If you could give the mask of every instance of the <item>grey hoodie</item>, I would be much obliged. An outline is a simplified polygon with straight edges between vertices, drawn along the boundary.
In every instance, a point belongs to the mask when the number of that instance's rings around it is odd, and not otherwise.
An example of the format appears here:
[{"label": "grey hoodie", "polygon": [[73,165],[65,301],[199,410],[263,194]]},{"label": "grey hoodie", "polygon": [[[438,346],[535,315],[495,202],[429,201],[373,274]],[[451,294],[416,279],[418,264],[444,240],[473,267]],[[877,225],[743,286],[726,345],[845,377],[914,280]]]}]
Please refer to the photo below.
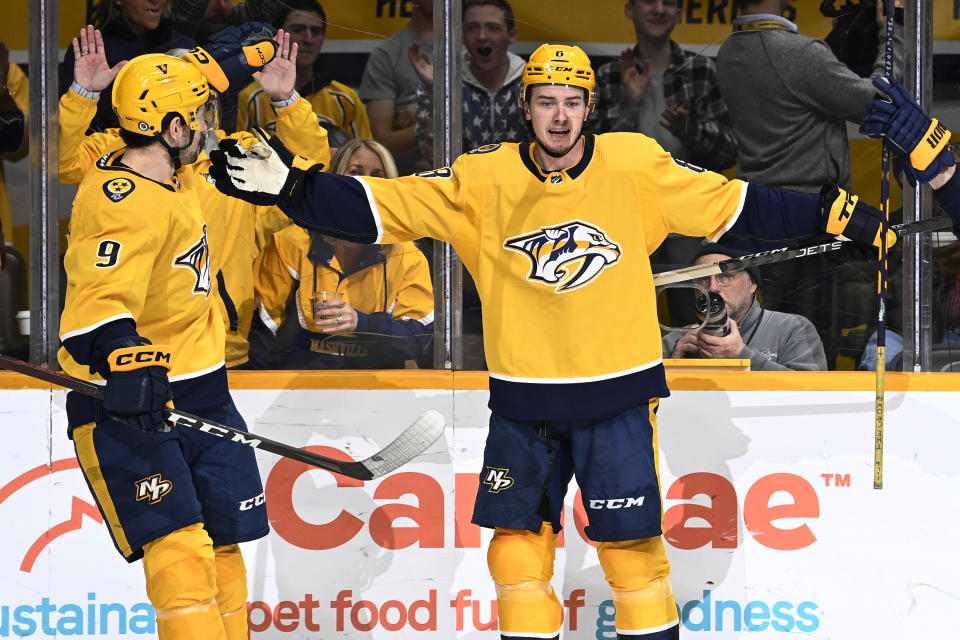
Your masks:
[{"label": "grey hoodie", "polygon": [[[503,142],[527,142],[527,132],[524,116],[518,102],[522,73],[525,63],[523,59],[508,51],[508,69],[503,82],[495,91],[489,91],[476,79],[466,61],[462,69],[462,99],[463,103],[462,120],[463,152],[488,144]],[[425,157],[432,158],[432,93],[424,87],[422,83],[418,83],[416,125],[418,143]]]}]

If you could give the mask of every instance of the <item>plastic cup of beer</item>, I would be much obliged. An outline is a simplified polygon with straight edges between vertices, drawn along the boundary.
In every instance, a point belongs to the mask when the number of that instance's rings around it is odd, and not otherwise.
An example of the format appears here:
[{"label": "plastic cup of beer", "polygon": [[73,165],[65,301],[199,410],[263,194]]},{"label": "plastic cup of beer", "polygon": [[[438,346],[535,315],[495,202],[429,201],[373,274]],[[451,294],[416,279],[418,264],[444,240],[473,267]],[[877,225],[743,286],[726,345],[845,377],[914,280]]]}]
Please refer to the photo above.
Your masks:
[{"label": "plastic cup of beer", "polygon": [[331,301],[339,300],[343,300],[343,292],[337,291],[317,291],[312,294],[313,308],[313,315],[315,324],[321,320],[325,320],[336,317],[336,313],[327,313],[325,310]]}]

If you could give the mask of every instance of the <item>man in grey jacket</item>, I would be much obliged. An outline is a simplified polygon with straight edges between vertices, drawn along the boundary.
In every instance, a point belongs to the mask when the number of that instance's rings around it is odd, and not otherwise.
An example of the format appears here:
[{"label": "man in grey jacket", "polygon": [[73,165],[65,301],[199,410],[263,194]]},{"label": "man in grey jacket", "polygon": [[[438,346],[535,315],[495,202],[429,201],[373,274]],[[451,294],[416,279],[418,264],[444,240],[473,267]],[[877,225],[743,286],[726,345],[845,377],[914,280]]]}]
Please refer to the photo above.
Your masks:
[{"label": "man in grey jacket", "polygon": [[[795,24],[781,16],[787,5],[787,0],[738,0],[736,4],[741,14],[734,19],[735,30],[720,47],[716,60],[719,83],[738,139],[738,177],[769,187],[815,193],[825,183],[837,184],[848,190],[851,185],[850,159],[845,121],[859,123],[865,115],[867,103],[877,92],[870,79],[860,77],[839,61],[824,41],[799,34]],[[885,45],[885,29],[881,29],[872,77],[882,75]],[[902,73],[902,44],[898,28],[894,46],[894,71],[898,78]],[[878,2],[877,20],[885,24],[882,3]]]},{"label": "man in grey jacket", "polygon": [[[752,268],[745,271],[723,273],[700,279],[696,283],[708,291],[718,293],[723,299],[726,306],[730,331],[726,336],[713,335],[707,330],[677,330],[669,333],[662,338],[664,358],[749,358],[751,370],[777,371],[794,370],[822,371],[828,369],[822,343],[812,323],[803,316],[764,309],[756,298],[760,278],[759,269]],[[707,264],[740,256],[737,252],[713,243],[702,246],[695,264]]]}]

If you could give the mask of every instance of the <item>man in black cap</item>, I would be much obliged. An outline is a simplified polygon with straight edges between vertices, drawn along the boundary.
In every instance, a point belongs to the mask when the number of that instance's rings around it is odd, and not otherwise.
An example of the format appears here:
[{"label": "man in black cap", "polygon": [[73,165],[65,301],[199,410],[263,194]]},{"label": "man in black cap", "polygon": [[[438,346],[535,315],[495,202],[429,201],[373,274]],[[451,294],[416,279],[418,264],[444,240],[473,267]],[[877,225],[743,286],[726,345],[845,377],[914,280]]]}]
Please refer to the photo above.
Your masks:
[{"label": "man in black cap", "polygon": [[[811,322],[803,316],[763,309],[756,297],[761,280],[759,270],[754,267],[743,271],[722,273],[699,279],[694,282],[707,291],[719,294],[725,303],[729,332],[704,327],[698,330],[680,330],[671,332],[663,337],[663,354],[667,358],[749,358],[751,370],[826,370],[827,366],[822,342]],[[739,257],[740,253],[717,244],[703,244],[696,255],[695,265],[708,264],[731,258]]]}]

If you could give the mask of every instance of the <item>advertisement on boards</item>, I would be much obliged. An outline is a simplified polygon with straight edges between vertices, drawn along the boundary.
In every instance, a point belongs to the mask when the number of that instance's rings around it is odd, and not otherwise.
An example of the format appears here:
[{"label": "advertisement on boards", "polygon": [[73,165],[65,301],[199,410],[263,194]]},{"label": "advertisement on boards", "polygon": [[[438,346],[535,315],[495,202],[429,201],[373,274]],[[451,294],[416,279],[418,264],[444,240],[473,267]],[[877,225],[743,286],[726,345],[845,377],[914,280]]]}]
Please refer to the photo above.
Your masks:
[{"label": "advertisement on boards", "polygon": [[[684,638],[794,637],[869,638],[940,637],[951,623],[960,580],[953,569],[960,560],[953,533],[960,524],[960,508],[952,498],[960,484],[952,454],[960,440],[949,393],[899,393],[888,396],[884,490],[873,490],[872,394],[865,392],[678,391],[660,407],[659,426],[665,535]],[[249,619],[253,639],[331,638],[380,639],[403,637],[482,639],[498,637],[495,596],[485,559],[490,533],[469,523],[476,491],[509,490],[509,470],[494,478],[479,474],[486,431],[486,391],[390,390],[241,390],[233,395],[254,432],[326,455],[363,459],[386,444],[426,409],[435,408],[447,417],[446,434],[422,456],[385,477],[363,483],[268,454],[258,454],[272,530],[267,538],[243,545],[249,576]],[[144,592],[141,563],[127,564],[114,549],[65,436],[62,392],[0,391],[7,441],[0,455],[0,517],[4,523],[0,553],[0,637],[156,638],[155,615]],[[583,533],[588,509],[571,483],[552,583],[564,606],[564,639],[615,638],[613,606],[593,546]],[[604,508],[643,508],[627,500]]]}]

